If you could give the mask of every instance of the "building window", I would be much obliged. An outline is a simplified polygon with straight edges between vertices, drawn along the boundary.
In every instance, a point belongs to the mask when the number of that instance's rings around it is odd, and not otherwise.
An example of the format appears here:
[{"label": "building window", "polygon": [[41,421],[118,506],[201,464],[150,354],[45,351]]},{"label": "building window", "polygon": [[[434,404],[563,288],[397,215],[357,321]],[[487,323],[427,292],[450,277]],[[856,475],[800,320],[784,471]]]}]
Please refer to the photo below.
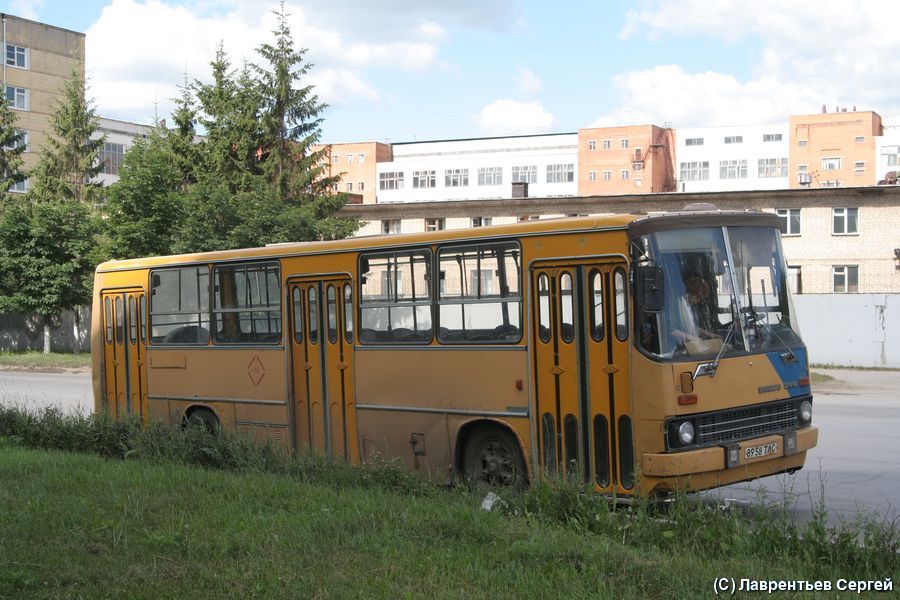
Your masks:
[{"label": "building window", "polygon": [[28,91],[24,88],[10,86],[6,86],[6,95],[8,103],[11,108],[22,110],[28,110],[27,102],[28,96]]},{"label": "building window", "polygon": [[728,160],[724,161],[720,161],[720,179],[743,179],[747,178],[747,160]]},{"label": "building window", "polygon": [[726,136],[724,139],[724,143],[727,144],[739,144],[743,142],[743,137],[741,136]]},{"label": "building window", "polygon": [[841,157],[825,157],[821,159],[821,168],[823,171],[838,170],[841,168]]},{"label": "building window", "polygon": [[611,149],[612,145],[612,140],[608,139],[602,141],[602,146],[603,150],[607,150]]},{"label": "building window", "polygon": [[833,208],[833,234],[838,235],[854,234],[858,233],[858,208],[848,208],[843,207],[839,208]]},{"label": "building window", "polygon": [[502,185],[502,167],[480,167],[478,171],[478,185],[484,186],[495,185]]},{"label": "building window", "polygon": [[359,153],[361,154],[358,154],[358,163],[364,163],[365,161],[365,156],[367,156],[363,153]]},{"label": "building window", "polygon": [[637,162],[637,161],[632,163],[632,167],[634,171],[639,171],[643,170],[643,162]]},{"label": "building window", "polygon": [[897,166],[900,162],[897,157],[900,156],[900,146],[893,145],[895,146],[885,146],[881,148],[882,162],[882,166]]},{"label": "building window", "polygon": [[595,171],[590,171],[589,174],[589,181],[596,181],[597,176],[597,172]]},{"label": "building window", "polygon": [[801,147],[806,147],[808,144],[808,140],[798,140],[798,145]]},{"label": "building window", "polygon": [[331,188],[333,192],[338,192],[338,185],[339,184],[335,183],[333,184],[332,184]]},{"label": "building window", "polygon": [[25,48],[16,46],[11,44],[6,44],[6,65],[25,69],[27,66],[27,52]]},{"label": "building window", "polygon": [[788,173],[788,158],[783,158],[758,159],[758,178],[783,177],[787,177]]},{"label": "building window", "polygon": [[26,179],[21,181],[13,183],[8,190],[10,192],[20,193],[24,193],[28,191],[28,180]]},{"label": "building window", "polygon": [[611,181],[612,174],[612,170],[604,170],[602,173],[603,181]]},{"label": "building window", "polygon": [[425,220],[425,231],[428,232],[441,231],[445,229],[446,225],[446,220],[443,218],[429,218]]},{"label": "building window", "polygon": [[695,161],[693,162],[682,162],[680,165],[680,177],[681,181],[692,181],[709,180],[709,161]]},{"label": "building window", "polygon": [[471,227],[479,227],[488,226],[492,225],[492,217],[473,217],[471,221]]},{"label": "building window", "polygon": [[621,148],[623,149],[627,149],[629,146],[629,140],[626,138],[625,138],[621,140]]},{"label": "building window", "polygon": [[386,219],[382,221],[382,234],[388,235],[391,234],[399,234],[401,231],[401,219]]},{"label": "building window", "polygon": [[855,138],[855,142],[858,143],[862,143],[865,141],[865,137],[863,136],[856,136]]},{"label": "building window", "polygon": [[780,230],[783,235],[799,235],[801,232],[801,222],[800,217],[802,209],[796,208],[791,209],[776,209],[776,213],[781,221]]},{"label": "building window", "polygon": [[445,187],[461,187],[468,186],[468,178],[469,174],[468,169],[449,169],[445,171]]},{"label": "building window", "polygon": [[568,164],[561,164],[547,165],[547,183],[555,183],[574,182],[574,164],[570,163]]},{"label": "building window", "polygon": [[332,162],[334,163],[338,163],[339,161],[339,154],[333,154],[332,157]]},{"label": "building window", "polygon": [[803,294],[802,277],[802,271],[801,266],[796,266],[788,265],[787,269],[788,285],[792,294]]},{"label": "building window", "polygon": [[642,185],[642,178],[637,178],[635,179],[634,180],[634,185],[637,187],[641,187]]},{"label": "building window", "polygon": [[404,176],[403,172],[385,172],[379,174],[379,190],[395,190],[402,189]]},{"label": "building window", "polygon": [[120,144],[105,142],[99,154],[99,160],[102,167],[102,173],[113,175],[118,175],[120,167],[122,163],[124,154],[124,145]]},{"label": "building window", "polygon": [[782,141],[782,133],[772,133],[768,134],[763,134],[763,142],[777,142]]},{"label": "building window", "polygon": [[858,292],[859,267],[856,265],[842,265],[832,267],[833,293],[854,293]]},{"label": "building window", "polygon": [[695,138],[685,138],[685,146],[700,146],[704,145],[704,138],[700,137]]},{"label": "building window", "polygon": [[512,183],[519,183],[523,182],[527,183],[537,183],[537,176],[536,174],[537,168],[535,164],[530,166],[512,166]]},{"label": "building window", "polygon": [[797,166],[797,173],[807,173],[808,171],[808,165],[806,164],[800,164],[798,165]]},{"label": "building window", "polygon": [[352,164],[353,162],[353,155],[351,154],[347,154],[346,159],[347,164]]},{"label": "building window", "polygon": [[629,179],[629,171],[625,169],[624,169],[620,171],[620,175],[622,180],[625,180]]},{"label": "building window", "polygon": [[358,183],[358,190],[361,192],[365,190],[365,182],[361,181],[359,182]]},{"label": "building window", "polygon": [[18,138],[13,140],[8,144],[3,145],[3,150],[14,150],[20,147],[25,147],[27,152],[28,142],[28,132],[23,129],[14,128],[12,137]]},{"label": "building window", "polygon": [[353,186],[352,182],[347,182],[346,187],[346,191],[348,192],[352,192],[353,190]]},{"label": "building window", "polygon": [[841,187],[841,180],[825,180],[820,182],[820,188],[836,188]]},{"label": "building window", "polygon": [[594,140],[590,140],[588,143],[588,149],[591,151],[595,151],[596,149],[596,141]]},{"label": "building window", "polygon": [[865,161],[854,161],[854,172],[856,176],[860,176],[864,175],[865,171]]},{"label": "building window", "polygon": [[428,170],[426,171],[414,171],[412,177],[412,184],[414,189],[431,188],[436,188],[436,170]]}]

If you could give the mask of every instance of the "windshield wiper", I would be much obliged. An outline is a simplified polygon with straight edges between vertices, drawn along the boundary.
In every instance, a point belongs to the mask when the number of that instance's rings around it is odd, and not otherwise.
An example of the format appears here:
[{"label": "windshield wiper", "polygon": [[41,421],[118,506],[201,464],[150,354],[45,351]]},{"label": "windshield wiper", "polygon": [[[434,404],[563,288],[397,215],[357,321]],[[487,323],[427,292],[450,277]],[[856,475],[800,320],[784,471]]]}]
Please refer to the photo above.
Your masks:
[{"label": "windshield wiper", "polygon": [[[761,325],[785,348],[786,352],[779,354],[785,363],[792,362],[797,362],[798,360],[795,354],[788,344],[778,335],[768,321],[768,314],[767,312],[765,320],[760,319],[757,314],[753,309],[751,303],[751,312],[749,316],[753,319],[753,325],[757,326]],[[766,296],[766,291],[765,280],[761,280],[761,286],[764,299]]]},{"label": "windshield wiper", "polygon": [[736,320],[732,319],[724,341],[716,357],[712,363],[707,363],[699,364],[693,376],[694,379],[701,376],[710,376],[711,378],[715,376],[723,354],[736,329]]}]

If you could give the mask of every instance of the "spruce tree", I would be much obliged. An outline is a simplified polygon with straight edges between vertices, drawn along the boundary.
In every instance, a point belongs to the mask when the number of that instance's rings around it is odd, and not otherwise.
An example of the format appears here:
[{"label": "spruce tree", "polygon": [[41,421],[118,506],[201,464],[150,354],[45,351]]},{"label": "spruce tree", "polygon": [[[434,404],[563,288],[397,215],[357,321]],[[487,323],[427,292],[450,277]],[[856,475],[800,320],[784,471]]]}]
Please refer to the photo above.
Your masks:
[{"label": "spruce tree", "polygon": [[22,170],[23,164],[22,155],[26,149],[24,131],[15,127],[17,116],[4,100],[0,105],[0,196],[15,184],[25,180],[27,174]]}]

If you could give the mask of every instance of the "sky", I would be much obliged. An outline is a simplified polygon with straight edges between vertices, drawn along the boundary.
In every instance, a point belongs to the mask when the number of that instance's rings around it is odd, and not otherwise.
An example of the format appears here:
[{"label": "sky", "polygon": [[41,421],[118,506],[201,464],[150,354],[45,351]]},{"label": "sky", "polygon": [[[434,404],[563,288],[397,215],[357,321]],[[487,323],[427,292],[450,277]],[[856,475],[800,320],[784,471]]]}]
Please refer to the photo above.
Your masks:
[{"label": "sky", "polygon": [[[568,132],[591,126],[654,124],[673,128],[784,123],[790,114],[808,114],[841,108],[877,111],[891,125],[891,116],[900,114],[900,78],[892,71],[900,46],[895,24],[896,2],[889,0],[599,0],[576,2],[568,0],[297,0],[285,2],[294,39],[312,65],[304,79],[327,105],[322,142],[378,141],[395,142]],[[221,42],[234,66],[261,60],[255,49],[272,38],[274,0],[0,0],[0,11],[85,33],[88,85],[99,115],[143,123],[169,115],[184,78],[207,81],[217,45]]]}]

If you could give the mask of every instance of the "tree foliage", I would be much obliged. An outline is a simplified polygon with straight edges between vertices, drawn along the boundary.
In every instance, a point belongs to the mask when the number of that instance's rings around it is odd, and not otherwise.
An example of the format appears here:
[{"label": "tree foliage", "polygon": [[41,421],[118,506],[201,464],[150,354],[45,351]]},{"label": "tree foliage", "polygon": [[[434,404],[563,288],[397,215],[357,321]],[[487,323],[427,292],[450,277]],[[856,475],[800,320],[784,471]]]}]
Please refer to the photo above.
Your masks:
[{"label": "tree foliage", "polygon": [[15,113],[6,102],[0,102],[0,196],[15,184],[25,180],[27,174],[22,170],[23,164],[22,156],[26,148],[25,132],[15,126],[17,118]]}]

